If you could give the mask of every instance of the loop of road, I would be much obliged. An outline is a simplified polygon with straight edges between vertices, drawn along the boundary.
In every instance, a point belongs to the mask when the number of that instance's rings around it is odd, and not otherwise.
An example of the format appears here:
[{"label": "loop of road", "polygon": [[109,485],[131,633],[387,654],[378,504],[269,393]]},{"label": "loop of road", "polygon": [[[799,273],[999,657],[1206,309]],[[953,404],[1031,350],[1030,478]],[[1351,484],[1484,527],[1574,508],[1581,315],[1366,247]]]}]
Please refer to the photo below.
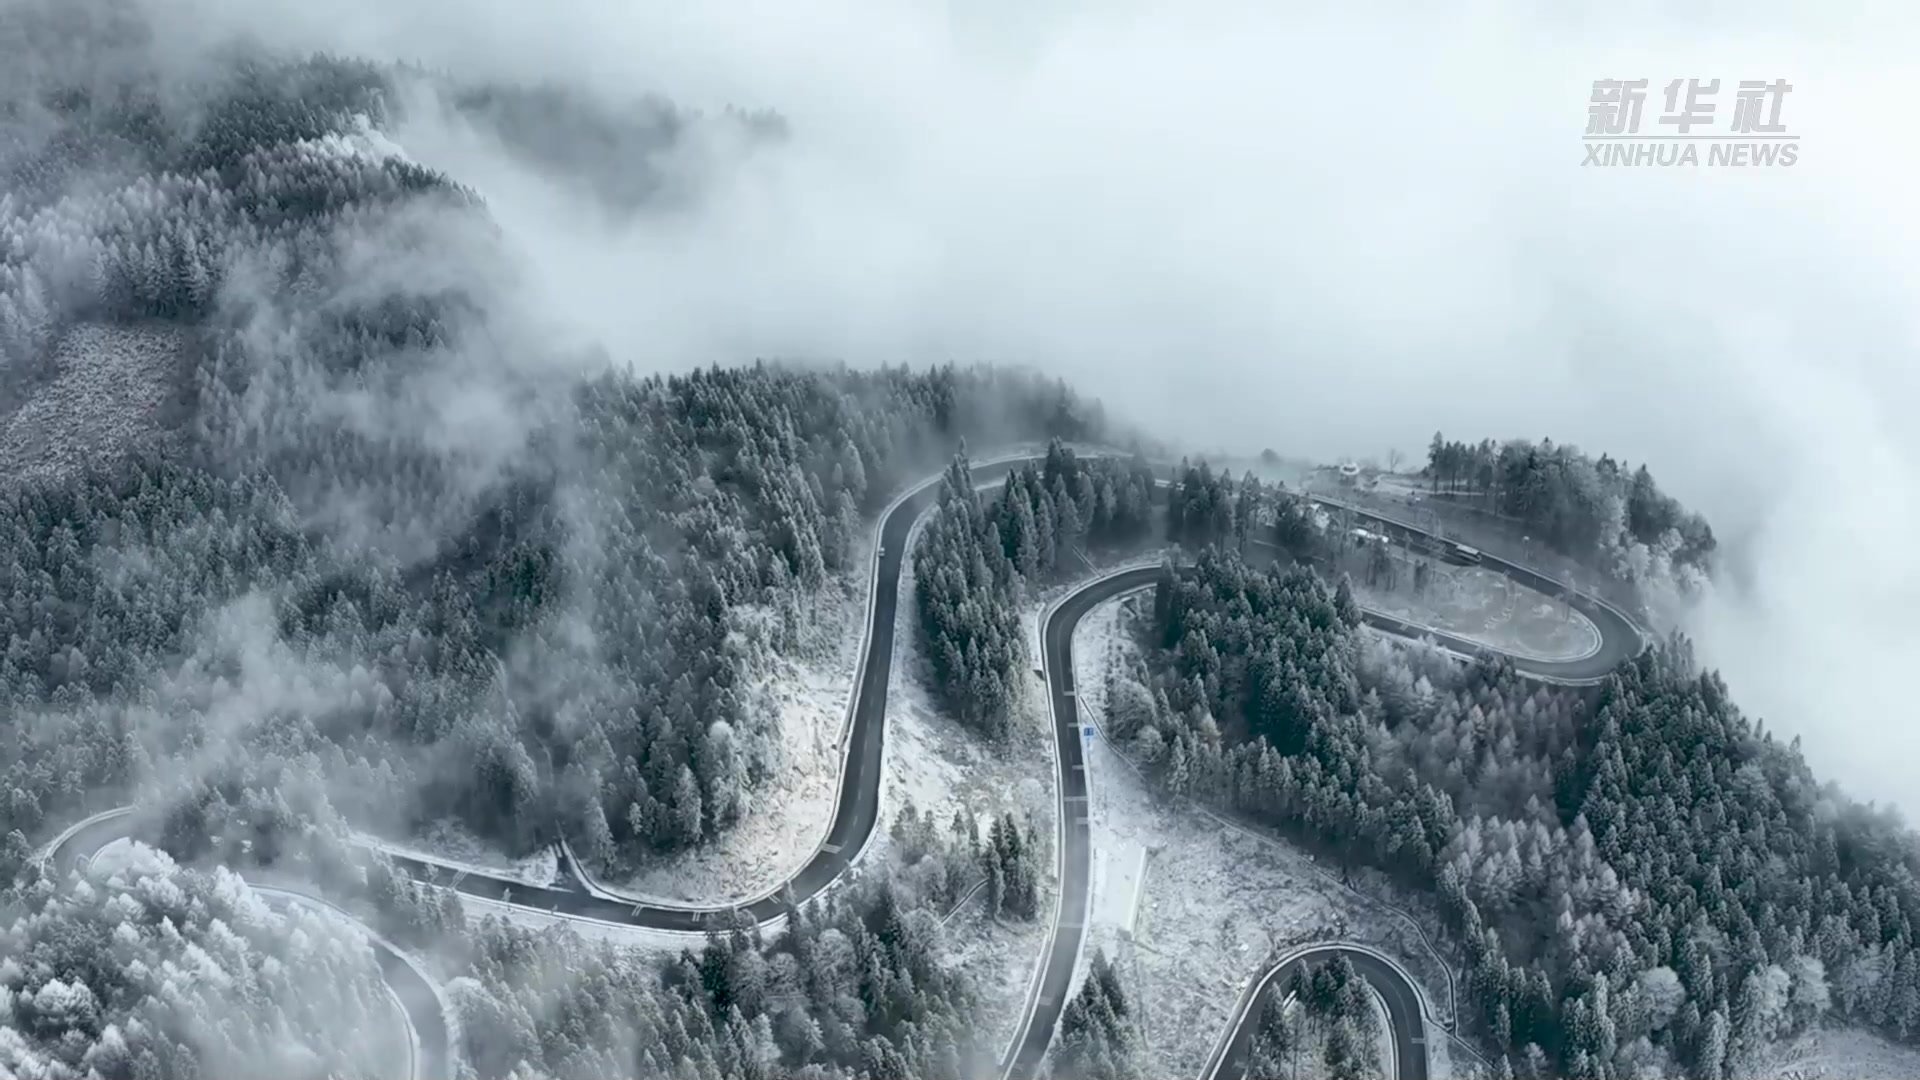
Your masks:
[{"label": "loop of road", "polygon": [[[801,904],[828,889],[859,859],[878,824],[887,699],[904,548],[915,523],[936,501],[944,473],[913,486],[886,509],[878,525],[858,676],[851,693],[848,726],[833,819],[811,858],[782,886],[737,902],[705,909],[620,894],[596,884],[564,850],[561,881],[541,887],[390,852],[388,856],[424,881],[449,876],[446,887],[477,898],[573,919],[665,931],[701,933],[712,916],[740,912],[763,925],[781,920],[789,902]],[[1056,745],[1060,880],[1053,926],[1023,1018],[1003,1063],[1005,1080],[1025,1080],[1038,1072],[1064,1006],[1085,936],[1090,889],[1091,845],[1087,820],[1088,789],[1073,688],[1072,637],[1080,619],[1101,602],[1154,584],[1158,566],[1137,566],[1089,582],[1048,609],[1042,631],[1043,664]],[[1261,996],[1276,991],[1292,966],[1346,954],[1382,995],[1392,1024],[1398,1080],[1426,1080],[1427,1066],[1424,997],[1397,963],[1362,946],[1340,943],[1285,956],[1249,983],[1200,1080],[1235,1080],[1244,1074]],[[384,973],[414,1032],[413,1080],[447,1080],[454,1074],[449,1019],[440,990],[402,951],[367,931]],[[1569,600],[1602,633],[1601,649],[1590,657],[1562,662],[1509,656],[1519,673],[1551,683],[1593,684],[1642,648],[1643,637],[1623,612],[1587,594],[1577,592]],[[136,834],[132,807],[96,814],[64,831],[39,854],[63,878],[110,843]],[[1362,609],[1367,624],[1398,636],[1429,639],[1462,658],[1499,649]],[[975,482],[987,486],[1038,456],[1025,453],[973,464]],[[1558,583],[1525,567],[1488,556],[1483,563],[1538,591],[1552,591]],[[1352,512],[1404,535],[1429,536],[1411,524],[1350,507]],[[276,881],[274,891],[308,903],[327,904]]]}]

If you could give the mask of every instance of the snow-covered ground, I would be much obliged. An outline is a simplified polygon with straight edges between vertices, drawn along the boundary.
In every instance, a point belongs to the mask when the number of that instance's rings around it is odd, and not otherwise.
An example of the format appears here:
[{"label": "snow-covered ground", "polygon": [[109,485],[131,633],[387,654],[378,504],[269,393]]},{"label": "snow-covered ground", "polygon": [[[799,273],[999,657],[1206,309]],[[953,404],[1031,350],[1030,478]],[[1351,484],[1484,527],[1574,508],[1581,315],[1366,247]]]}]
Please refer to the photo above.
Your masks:
[{"label": "snow-covered ground", "polygon": [[1376,474],[1374,489],[1378,494],[1405,499],[1409,501],[1418,501],[1427,495],[1430,482],[1416,473],[1382,473]]},{"label": "snow-covered ground", "polygon": [[[1031,822],[1043,845],[1042,918],[1030,924],[985,919],[978,895],[963,905],[944,926],[948,961],[975,974],[983,998],[981,1015],[992,1024],[981,1045],[996,1049],[1012,1038],[1044,940],[1057,888],[1052,748],[1041,681],[1028,671],[1009,746],[996,747],[939,711],[931,696],[914,610],[911,555],[903,566],[889,695],[879,824],[857,866],[869,866],[888,857],[892,821],[908,800],[943,824],[961,807],[971,809],[985,829],[990,816],[1008,812]],[[866,601],[863,577],[841,602],[838,614],[822,612],[821,620],[840,619],[845,647],[831,664],[794,665],[782,687],[791,700],[811,702],[808,708],[784,716],[793,784],[785,804],[794,820],[760,832],[752,842],[724,839],[715,849],[735,851],[733,864],[692,855],[675,861],[717,889],[703,894],[667,879],[660,867],[642,877],[656,887],[621,886],[622,891],[661,893],[702,903],[779,884],[810,857],[829,823],[840,764],[840,745]],[[598,923],[462,895],[470,920],[495,914],[532,929],[564,923],[584,937],[648,951],[674,952],[699,940],[695,936]],[[809,805],[803,791],[808,779],[825,783]],[[778,862],[784,860],[785,869],[755,870]],[[1025,617],[1038,618],[1037,602]]]},{"label": "snow-covered ground", "polygon": [[1573,580],[1580,591],[1600,596],[1643,621],[1646,617],[1645,605],[1633,586],[1560,553],[1544,542],[1528,540],[1525,525],[1448,499],[1430,497],[1414,486],[1363,491],[1331,485],[1312,486],[1314,492],[1432,531],[1436,529],[1448,538],[1475,546],[1487,554],[1523,565],[1561,581]]},{"label": "snow-covered ground", "polygon": [[[778,728],[784,749],[779,769],[752,797],[752,807],[740,822],[709,844],[653,863],[626,881],[596,883],[638,900],[717,907],[757,897],[777,888],[802,868],[825,838],[836,800],[854,671],[858,662],[871,573],[872,535],[863,533],[849,557],[849,569],[806,605],[807,622],[800,630],[800,656],[784,656],[758,640],[753,661],[761,686],[779,710]],[[524,860],[507,860],[450,823],[439,823],[429,834],[402,842],[363,836],[370,845],[451,866],[540,885],[551,884],[559,872],[556,852],[548,848]]]},{"label": "snow-covered ground", "polygon": [[[921,651],[910,553],[903,570],[888,709],[879,827],[863,862],[884,854],[892,840],[886,831],[907,799],[944,825],[959,808],[970,810],[980,822],[983,835],[991,816],[1009,812],[1031,824],[1040,842],[1042,874],[1038,919],[1030,923],[989,919],[978,896],[966,903],[944,927],[945,961],[972,974],[980,994],[981,1046],[996,1052],[1010,1042],[1025,1007],[1029,985],[1039,965],[1058,892],[1055,768],[1043,686],[1028,666],[1016,675],[1023,682],[1007,746],[995,746],[937,709],[929,690],[930,673]],[[1028,621],[1039,617],[1038,602],[1022,613]]]},{"label": "snow-covered ground", "polygon": [[[1247,983],[1262,974],[1276,954],[1303,943],[1343,940],[1370,944],[1401,960],[1444,1016],[1448,990],[1437,964],[1422,955],[1414,928],[1354,894],[1295,847],[1161,794],[1099,734],[1087,752],[1095,853],[1143,850],[1147,855],[1143,884],[1127,873],[1096,873],[1087,955],[1102,947],[1115,962],[1142,1009],[1146,1075],[1170,1077],[1197,1076]],[[1134,647],[1121,625],[1123,598],[1101,605],[1083,619],[1074,639],[1076,681],[1084,722],[1104,723],[1105,668],[1111,654]],[[1444,1039],[1430,1043],[1434,1078],[1453,1075]],[[1139,891],[1137,914],[1130,934],[1123,920],[1131,905],[1118,892]]]},{"label": "snow-covered ground", "polygon": [[1395,1043],[1393,1036],[1390,1013],[1384,998],[1378,989],[1370,986],[1369,1003],[1375,1014],[1376,1053],[1388,1080],[1398,1080],[1399,1073],[1394,1066]]},{"label": "snow-covered ground", "polygon": [[[611,886],[624,894],[674,903],[712,905],[756,897],[776,888],[800,870],[824,840],[834,812],[855,669],[858,663],[871,571],[872,537],[864,535],[839,583],[809,604],[808,657],[791,659],[763,649],[760,660],[766,686],[778,708],[784,759],[776,775],[754,792],[752,809],[712,843],[653,864],[631,879]],[[911,618],[903,600],[898,618],[903,625]]]},{"label": "snow-covered ground", "polygon": [[454,870],[541,886],[552,885],[558,876],[558,857],[552,846],[521,859],[509,859],[450,819],[438,822],[424,835],[402,842],[358,833],[354,839],[372,848],[439,864]]},{"label": "snow-covered ground", "polygon": [[33,389],[27,400],[0,422],[0,475],[15,481],[61,476],[87,463],[99,464],[125,452],[159,430],[187,336],[175,328],[160,326],[127,327],[84,324],[68,330],[54,345],[51,380]]},{"label": "snow-covered ground", "polygon": [[1413,569],[1401,550],[1394,550],[1399,580],[1395,589],[1366,586],[1361,572],[1351,573],[1356,597],[1361,606],[1536,660],[1577,660],[1593,655],[1601,646],[1601,634],[1590,620],[1560,600],[1519,585],[1505,575],[1482,567],[1459,567],[1430,559],[1432,580],[1423,594],[1415,594],[1412,588]]},{"label": "snow-covered ground", "polygon": [[1095,850],[1092,870],[1093,898],[1091,918],[1096,922],[1115,928],[1124,935],[1136,933],[1147,870],[1153,851],[1132,839],[1117,841],[1112,847]]},{"label": "snow-covered ground", "polygon": [[[96,882],[119,877],[127,881],[152,876],[170,878],[177,866],[169,855],[144,843],[123,837],[103,846],[87,863],[87,877]],[[390,998],[393,1006],[391,1021],[374,1036],[378,1040],[369,1057],[374,1060],[389,1062],[412,1061],[414,1052],[408,1047],[418,1038],[398,998]],[[352,941],[365,941],[368,929],[332,905],[322,902],[304,902],[304,898],[288,918],[288,932],[299,933],[302,920],[315,919]],[[268,914],[279,908],[271,894],[278,890],[259,888],[257,883],[218,869],[232,887],[260,906],[252,910],[259,918],[281,918],[280,914]],[[284,897],[302,895],[281,893]]]},{"label": "snow-covered ground", "polygon": [[1790,1043],[1778,1047],[1768,1060],[1746,1071],[1741,1080],[1855,1080],[1908,1077],[1920,1077],[1920,1049],[1895,1044],[1868,1032],[1847,1028],[1813,1030]]},{"label": "snow-covered ground", "polygon": [[[1304,1069],[1309,1076],[1319,1075],[1325,1055],[1326,1040],[1318,1022],[1308,1018],[1303,1005],[1297,1000],[1286,1005],[1286,1014],[1298,1025],[1295,1044],[1281,1064],[1290,1076]],[[1384,999],[1378,989],[1369,986],[1368,1002],[1375,1019],[1375,1053],[1380,1069],[1365,1075],[1397,1080],[1390,1015]]]}]

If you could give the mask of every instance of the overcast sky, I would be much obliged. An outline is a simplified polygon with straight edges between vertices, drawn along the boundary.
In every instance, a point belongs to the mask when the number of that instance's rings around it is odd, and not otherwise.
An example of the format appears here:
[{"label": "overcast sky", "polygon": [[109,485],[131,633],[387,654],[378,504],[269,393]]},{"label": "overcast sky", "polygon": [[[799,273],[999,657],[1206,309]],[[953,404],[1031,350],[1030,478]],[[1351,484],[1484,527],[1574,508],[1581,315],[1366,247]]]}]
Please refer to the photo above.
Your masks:
[{"label": "overcast sky", "polygon": [[[1455,437],[1549,436],[1651,465],[1666,487],[1707,513],[1752,566],[1755,591],[1724,590],[1694,621],[1703,650],[1773,729],[1805,733],[1813,762],[1869,798],[1898,799],[1920,741],[1900,678],[1920,654],[1920,635],[1898,611],[1920,599],[1911,532],[1920,521],[1914,316],[1917,136],[1908,110],[1914,17],[1900,4],[1733,4],[1608,4],[1576,14],[1533,3],[1315,5],[1231,0],[894,0],[758,3],[639,0],[145,0],[184,42],[243,30],[281,44],[419,61],[460,74],[563,81],[617,102],[655,91],[692,106],[772,106],[791,120],[792,144],[720,173],[697,210],[618,223],[508,162],[480,137],[426,115],[398,134],[408,152],[477,188],[535,269],[528,296],[556,326],[645,371],[777,355],[877,361],[1004,360],[1055,370],[1160,431],[1201,444],[1332,457],[1419,453],[1436,427]],[[1803,139],[1793,168],[1583,169],[1580,141],[1595,78],[1651,79],[1643,130],[1654,130],[1669,78],[1721,79],[1717,129],[1724,132],[1738,80],[1788,78],[1782,121]]]}]

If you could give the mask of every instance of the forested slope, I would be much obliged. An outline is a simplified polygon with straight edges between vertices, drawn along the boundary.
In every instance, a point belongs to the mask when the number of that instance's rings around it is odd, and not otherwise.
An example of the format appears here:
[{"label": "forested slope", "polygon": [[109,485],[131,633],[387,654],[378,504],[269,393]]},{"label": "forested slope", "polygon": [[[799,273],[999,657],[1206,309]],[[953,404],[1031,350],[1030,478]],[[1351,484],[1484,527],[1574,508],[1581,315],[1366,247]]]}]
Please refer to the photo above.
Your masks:
[{"label": "forested slope", "polygon": [[628,1075],[694,1080],[783,1077],[966,1080],[990,1068],[992,1050],[976,1045],[967,1019],[971,998],[966,973],[946,971],[935,961],[936,919],[927,908],[909,908],[883,883],[807,911],[776,935],[743,930],[714,934],[701,949],[685,951],[662,972],[609,948],[591,946],[566,933],[533,934],[490,919],[476,935],[471,974],[450,988],[465,1022],[465,1056],[480,1075],[589,1080]]},{"label": "forested slope", "polygon": [[[749,115],[614,122],[551,90],[461,89],[413,72],[338,59],[223,58],[187,86],[170,81],[142,52],[143,28],[116,5],[37,5],[13,28],[50,59],[8,123],[0,220],[0,332],[17,393],[30,397],[40,356],[71,326],[102,322],[187,328],[195,343],[176,378],[187,416],[170,437],[0,495],[9,556],[0,569],[0,687],[14,712],[43,719],[0,732],[0,788],[24,832],[77,810],[79,795],[139,780],[133,762],[190,753],[194,768],[163,770],[181,797],[205,803],[267,751],[308,758],[368,828],[402,832],[446,814],[515,853],[569,832],[587,857],[611,870],[702,841],[751,811],[753,790],[781,763],[776,719],[746,669],[754,649],[791,646],[811,596],[847,567],[869,517],[904,481],[939,465],[967,433],[984,440],[1088,435],[1100,421],[1060,386],[995,370],[797,370],[768,365],[641,380],[601,358],[547,355],[502,297],[513,276],[475,196],[409,161],[379,133],[404,93],[440,93],[537,157],[540,117],[572,117],[632,161],[660,151],[694,123],[730,124],[757,138],[779,126]],[[92,37],[62,36],[93,17]]]},{"label": "forested slope", "polygon": [[89,883],[60,888],[48,880],[8,897],[0,924],[0,1075],[65,1080],[83,1078],[216,1077],[269,1074],[386,1077],[405,1053],[405,1030],[366,942],[356,930],[331,915],[298,906],[278,911],[230,871],[190,872],[157,853],[143,849]]},{"label": "forested slope", "polygon": [[1464,950],[1475,1028],[1505,1054],[1501,1068],[1535,1076],[1612,1077],[1662,1065],[1705,1076],[1729,1075],[1764,1059],[1767,1045],[1831,1016],[1906,1037],[1920,1028],[1913,921],[1920,908],[1915,836],[1899,821],[1865,810],[1813,776],[1794,745],[1782,745],[1736,708],[1717,675],[1697,669],[1685,641],[1670,641],[1639,657],[1594,691],[1530,684],[1500,662],[1459,667],[1444,657],[1363,635],[1349,595],[1299,568],[1250,569],[1234,552],[1203,551],[1192,574],[1164,575],[1137,662],[1112,674],[1112,729],[1167,787],[1270,822],[1352,866],[1372,865],[1437,898]]},{"label": "forested slope", "polygon": [[1437,432],[1429,447],[1425,475],[1434,494],[1514,521],[1554,548],[1631,582],[1676,569],[1701,571],[1709,567],[1718,544],[1707,521],[1661,490],[1645,464],[1634,468],[1603,453],[1597,460],[1566,444],[1521,439],[1472,443],[1449,441]]},{"label": "forested slope", "polygon": [[[700,196],[660,160],[700,130],[742,155],[778,146],[785,122],[764,112],[606,108],[551,89],[464,85],[449,76],[334,57],[275,57],[242,48],[162,65],[136,6],[111,0],[17,0],[0,23],[0,640],[0,1067],[40,1076],[392,1075],[361,1034],[386,1021],[365,945],[306,915],[275,915],[216,865],[297,876],[354,903],[455,977],[466,1059],[479,1077],[965,1076],[991,1056],[972,1044],[969,986],[934,963],[932,898],[951,899],[960,864],[1001,870],[991,911],[1034,915],[1033,845],[1000,820],[982,853],[922,855],[904,881],[945,880],[912,898],[881,869],[769,940],[730,932],[662,968],[579,940],[492,925],[469,937],[459,906],[344,848],[347,826],[400,834],[445,817],[515,855],[562,836],[611,872],[700,843],[749,816],[782,746],[754,659],[795,645],[815,597],[859,567],[866,523],[899,487],[972,447],[1108,436],[1100,411],[1055,382],[987,368],[856,371],[764,363],[643,378],[649,357],[567,354],[516,296],[523,280],[481,197],[411,159],[391,137],[408,101],[449,108],[617,214]],[[1653,1064],[1716,1078],[1757,1060],[1768,1042],[1831,1016],[1910,1038],[1920,1026],[1920,891],[1912,833],[1822,785],[1673,641],[1591,691],[1558,690],[1364,638],[1345,586],[1241,558],[1255,539],[1301,550],[1309,520],[1251,480],[1184,465],[1163,500],[1139,463],[1080,459],[1058,443],[998,493],[974,493],[963,455],[915,553],[919,617],[945,707],[990,734],[1003,726],[1023,648],[1017,606],[1038,587],[1077,574],[1083,554],[1170,540],[1199,556],[1195,572],[1163,581],[1138,665],[1115,672],[1113,730],[1169,789],[1211,799],[1435,897],[1466,960],[1476,1030],[1520,1073],[1614,1078]],[[1434,440],[1431,492],[1522,522],[1577,558],[1708,565],[1713,534],[1638,471],[1549,444],[1470,445]],[[156,813],[158,840],[181,861],[90,883],[46,877],[28,863],[33,846],[85,812],[136,798]],[[97,344],[145,334],[162,393],[39,409]],[[1124,1075],[1126,996],[1099,978],[1073,1011],[1068,1062]],[[46,450],[80,425],[133,436]]]},{"label": "forested slope", "polygon": [[[363,946],[315,934],[305,916],[261,917],[220,865],[325,891],[459,977],[467,1059],[479,1077],[647,1075],[965,1076],[977,1064],[965,981],[937,970],[929,899],[895,897],[885,867],[772,942],[733,934],[665,970],[632,955],[494,926],[469,940],[460,906],[346,844],[350,828],[400,834],[446,817],[511,854],[566,836],[607,871],[703,842],[755,811],[755,791],[779,767],[782,742],[755,664],[796,646],[822,590],[864,586],[866,530],[900,486],[942,466],[960,445],[1098,437],[1101,414],[1056,382],[994,368],[850,369],[760,363],[649,377],[650,357],[562,353],[517,295],[520,269],[476,194],[411,160],[391,136],[410,103],[453,110],[530,164],[622,214],[698,198],[697,173],[659,163],[697,137],[706,169],[781,141],[785,122],[764,111],[619,110],[548,87],[499,86],[337,57],[275,57],[241,45],[185,63],[159,54],[138,6],[113,0],[23,0],[0,15],[0,92],[0,426],[0,581],[0,927],[13,927],[1,965],[0,1063],[23,1074],[184,1077],[285,1070],[300,1075],[393,1075],[391,1046],[352,1037],[388,1012]],[[28,858],[37,843],[89,811],[136,798],[182,866],[122,886],[45,876]],[[86,350],[132,341],[164,393],[44,405],[102,359]],[[205,949],[230,949],[233,1001],[192,1006],[166,988]],[[1030,859],[1006,856],[1021,872],[1005,904],[1032,907]],[[126,430],[97,453],[82,434]]]},{"label": "forested slope", "polygon": [[[1437,651],[1386,642],[1363,631],[1351,589],[1273,552],[1321,563],[1331,542],[1293,496],[1253,480],[1183,463],[1164,497],[1166,538],[1185,547],[1190,568],[1164,571],[1132,661],[1111,670],[1109,730],[1164,787],[1275,824],[1351,869],[1369,865],[1436,899],[1465,958],[1474,1030],[1501,1051],[1500,1069],[1534,1076],[1615,1077],[1653,1068],[1705,1076],[1733,1075],[1767,1060],[1769,1046],[1831,1017],[1906,1038],[1920,1029],[1920,957],[1911,925],[1920,911],[1920,848],[1904,823],[1860,806],[1812,775],[1795,744],[1781,745],[1735,706],[1717,675],[1698,668],[1684,639],[1664,641],[1591,690],[1544,687],[1491,660],[1463,667]],[[1014,622],[1026,565],[1040,572],[1066,500],[1053,499],[1044,515],[969,495],[959,466],[941,517],[923,540],[923,619],[927,620],[944,691],[956,713],[990,723],[1023,639]],[[1659,491],[1648,476],[1559,446],[1512,443],[1490,459],[1506,470],[1479,490],[1541,526],[1557,524],[1554,542],[1588,559],[1650,545],[1689,566],[1705,566],[1714,546],[1706,524]],[[1475,452],[1441,443],[1434,482],[1450,486]]]},{"label": "forested slope", "polygon": [[1149,537],[1154,503],[1154,473],[1143,461],[1081,456],[1055,439],[1040,464],[1016,469],[997,493],[977,492],[964,452],[949,466],[938,505],[915,547],[916,603],[940,701],[956,716],[993,737],[1005,736],[1014,689],[1013,678],[1025,652],[1025,635],[1018,623],[1018,607],[1029,591],[1090,566],[1088,551],[1103,552],[1137,545]]}]

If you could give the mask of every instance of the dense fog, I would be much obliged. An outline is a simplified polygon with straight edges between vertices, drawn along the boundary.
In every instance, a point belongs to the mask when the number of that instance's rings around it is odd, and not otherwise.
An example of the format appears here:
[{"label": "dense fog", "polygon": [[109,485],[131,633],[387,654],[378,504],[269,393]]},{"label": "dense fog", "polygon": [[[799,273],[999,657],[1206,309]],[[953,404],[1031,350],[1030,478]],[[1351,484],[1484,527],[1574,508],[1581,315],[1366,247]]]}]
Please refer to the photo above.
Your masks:
[{"label": "dense fog", "polygon": [[[839,1],[783,5],[402,0],[0,0],[0,416],[0,986],[0,1076],[194,1078],[251,1061],[348,1076],[460,1074],[486,1080],[1024,1075],[1041,1062],[1076,1080],[1188,1073],[1215,1033],[1251,1035],[1252,1076],[1305,1049],[1347,1080],[1381,1070],[1362,976],[1432,1020],[1444,985],[1453,1044],[1496,1080],[1769,1074],[1831,1036],[1911,1043],[1920,1029],[1920,850],[1890,805],[1914,812],[1903,764],[1917,746],[1896,681],[1920,645],[1908,616],[1920,470],[1911,321],[1907,26],[1870,6],[1634,5],[1560,16],[1497,0],[1442,14],[1403,4]],[[1640,130],[1665,134],[1670,79],[1718,80],[1716,136],[1743,81],[1782,82],[1790,165],[1715,165],[1713,135],[1659,143],[1699,165],[1589,167],[1589,97],[1606,78],[1649,81]],[[1290,496],[1305,461],[1429,468],[1451,548]],[[1297,960],[1298,1025],[1274,993],[1223,1028],[1195,1003],[1301,943],[1339,940],[1340,961]],[[1575,579],[1681,639],[1644,644],[1599,600],[1539,596]],[[1397,1062],[1422,1028],[1390,1007]],[[1875,1072],[1794,1059],[1796,1073]],[[1133,443],[1134,460],[1075,448]]]},{"label": "dense fog", "polygon": [[[676,369],[761,355],[880,360],[986,359],[1035,363],[1097,389],[1113,405],[1203,445],[1333,457],[1417,453],[1431,434],[1551,437],[1653,466],[1668,488],[1715,520],[1732,572],[1691,626],[1752,709],[1811,739],[1810,754],[1880,798],[1896,797],[1908,726],[1895,718],[1894,672],[1919,642],[1890,605],[1920,588],[1905,552],[1920,446],[1899,421],[1916,396],[1910,316],[1914,209],[1901,195],[1916,153],[1899,128],[1908,27],[1874,17],[1874,5],[1715,4],[1679,18],[1652,3],[1542,16],[1534,6],[1486,2],[1465,18],[1389,3],[1325,11],[1269,3],[987,4],[496,4],[481,11],[445,0],[325,5],[153,0],[181,52],[238,30],[274,43],[420,61],[427,68],[557,82],[623,108],[659,93],[686,107],[775,109],[793,133],[774,153],[697,141],[677,148],[665,182],[684,196],[631,212],[501,152],[496,140],[432,109],[414,109],[399,136],[406,152],[473,185],[535,269],[525,295],[561,325],[639,369]],[[1579,142],[1593,79],[1648,77],[1647,129],[1671,77],[1721,78],[1718,124],[1740,79],[1790,80],[1781,121],[1804,138],[1794,167],[1583,168]]]}]

